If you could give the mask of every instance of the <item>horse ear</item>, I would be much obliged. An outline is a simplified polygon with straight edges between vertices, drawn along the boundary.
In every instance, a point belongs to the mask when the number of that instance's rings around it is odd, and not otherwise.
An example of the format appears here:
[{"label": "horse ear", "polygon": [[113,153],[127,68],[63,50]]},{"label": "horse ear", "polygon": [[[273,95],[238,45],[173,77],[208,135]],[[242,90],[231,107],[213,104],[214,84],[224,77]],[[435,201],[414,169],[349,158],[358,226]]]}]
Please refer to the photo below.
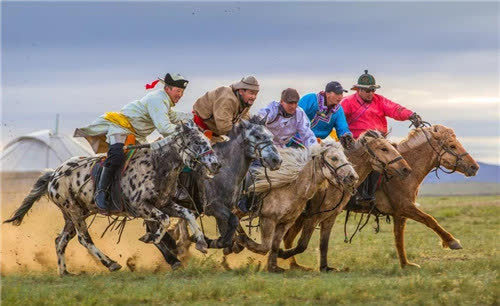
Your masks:
[{"label": "horse ear", "polygon": [[366,135],[364,135],[364,136],[359,139],[359,140],[361,144],[361,145],[365,146],[367,143],[368,142],[366,138]]},{"label": "horse ear", "polygon": [[186,121],[185,126],[191,129],[195,128],[195,124],[193,120],[190,119]]}]

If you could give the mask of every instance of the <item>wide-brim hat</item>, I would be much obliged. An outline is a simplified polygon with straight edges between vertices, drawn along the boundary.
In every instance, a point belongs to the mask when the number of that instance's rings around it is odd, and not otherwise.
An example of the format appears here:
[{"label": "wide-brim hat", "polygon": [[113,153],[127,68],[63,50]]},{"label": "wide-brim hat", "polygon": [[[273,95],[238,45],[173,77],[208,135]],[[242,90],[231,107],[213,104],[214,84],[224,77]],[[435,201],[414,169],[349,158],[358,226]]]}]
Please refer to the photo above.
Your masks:
[{"label": "wide-brim hat", "polygon": [[172,86],[184,89],[186,88],[189,82],[189,81],[185,79],[182,75],[178,74],[173,74],[167,73],[164,78],[157,78],[161,81],[166,85]]},{"label": "wide-brim hat", "polygon": [[357,88],[374,89],[378,89],[382,86],[376,84],[376,82],[374,76],[368,73],[368,70],[365,70],[363,74],[358,78],[358,80],[357,84],[353,85],[351,89],[352,90],[356,89]]},{"label": "wide-brim hat", "polygon": [[234,83],[230,86],[235,90],[242,89],[247,89],[252,90],[259,91],[259,84],[257,80],[254,76],[248,76],[243,78],[238,82]]}]

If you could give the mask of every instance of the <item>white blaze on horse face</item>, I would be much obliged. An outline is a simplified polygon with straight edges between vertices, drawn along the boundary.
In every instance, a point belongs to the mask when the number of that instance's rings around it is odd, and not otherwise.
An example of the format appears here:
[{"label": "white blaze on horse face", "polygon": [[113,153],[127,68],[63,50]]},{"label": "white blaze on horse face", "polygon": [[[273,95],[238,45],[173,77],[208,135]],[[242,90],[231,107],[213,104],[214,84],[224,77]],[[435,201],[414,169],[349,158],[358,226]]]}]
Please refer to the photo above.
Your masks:
[{"label": "white blaze on horse face", "polygon": [[[356,172],[348,160],[340,146],[328,149],[325,153],[325,160],[335,169],[336,173],[332,173],[333,169],[328,169],[327,167],[323,167],[326,171],[329,179],[333,182],[339,181],[339,183],[348,188],[353,188],[357,182],[359,178]],[[338,175],[337,179],[336,180],[335,175]]]}]

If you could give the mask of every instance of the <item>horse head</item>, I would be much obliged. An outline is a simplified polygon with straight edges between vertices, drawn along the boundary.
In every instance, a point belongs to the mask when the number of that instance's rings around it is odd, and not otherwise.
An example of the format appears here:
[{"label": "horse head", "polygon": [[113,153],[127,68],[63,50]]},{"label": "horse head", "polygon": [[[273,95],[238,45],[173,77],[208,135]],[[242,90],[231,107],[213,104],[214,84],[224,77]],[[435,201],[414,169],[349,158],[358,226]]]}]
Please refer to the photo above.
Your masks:
[{"label": "horse head", "polygon": [[437,167],[442,166],[453,172],[457,171],[468,177],[476,175],[477,171],[479,170],[479,166],[477,163],[469,154],[458,140],[453,130],[442,125],[434,125],[425,129],[424,133],[429,132],[438,145],[429,143],[437,154],[438,156]]},{"label": "horse head", "polygon": [[394,146],[394,145],[384,138],[380,132],[372,130],[368,130],[360,136],[358,142],[363,146],[365,150],[370,156],[370,160],[373,170],[390,176],[397,175],[403,178],[407,177],[411,172],[411,168]]},{"label": "horse head", "polygon": [[221,165],[218,160],[216,155],[213,150],[208,139],[198,128],[192,120],[185,121],[176,127],[176,132],[174,138],[174,142],[177,147],[180,156],[184,164],[190,168],[206,177],[210,178],[219,172]]},{"label": "horse head", "polygon": [[238,126],[239,132],[242,136],[244,141],[246,155],[251,158],[257,160],[261,160],[264,166],[272,170],[276,170],[280,167],[282,160],[273,141],[273,135],[265,126],[265,122],[255,115],[248,121],[242,120]]},{"label": "horse head", "polygon": [[[339,143],[328,141],[323,141],[320,145],[314,146],[311,150],[319,150],[322,161],[322,172],[325,177],[331,183],[335,182],[352,193],[359,178],[355,170],[352,165],[348,160],[341,145]],[[317,154],[313,153],[313,156]]]}]

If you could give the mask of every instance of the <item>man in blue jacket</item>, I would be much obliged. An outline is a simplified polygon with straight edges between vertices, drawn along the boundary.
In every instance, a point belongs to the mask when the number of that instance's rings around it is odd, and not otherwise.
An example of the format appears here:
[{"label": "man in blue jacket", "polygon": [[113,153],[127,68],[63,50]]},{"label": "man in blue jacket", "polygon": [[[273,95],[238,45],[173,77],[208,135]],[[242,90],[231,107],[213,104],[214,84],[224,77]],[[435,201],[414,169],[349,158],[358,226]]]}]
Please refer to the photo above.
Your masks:
[{"label": "man in blue jacket", "polygon": [[327,84],[324,91],[317,93],[311,93],[304,96],[300,99],[298,104],[305,112],[311,122],[311,128],[317,138],[324,139],[331,133],[334,127],[342,145],[346,148],[350,148],[354,142],[352,135],[348,127],[342,106],[341,107],[340,102],[343,98],[343,94],[348,90],[344,90],[339,82],[332,81]]}]

